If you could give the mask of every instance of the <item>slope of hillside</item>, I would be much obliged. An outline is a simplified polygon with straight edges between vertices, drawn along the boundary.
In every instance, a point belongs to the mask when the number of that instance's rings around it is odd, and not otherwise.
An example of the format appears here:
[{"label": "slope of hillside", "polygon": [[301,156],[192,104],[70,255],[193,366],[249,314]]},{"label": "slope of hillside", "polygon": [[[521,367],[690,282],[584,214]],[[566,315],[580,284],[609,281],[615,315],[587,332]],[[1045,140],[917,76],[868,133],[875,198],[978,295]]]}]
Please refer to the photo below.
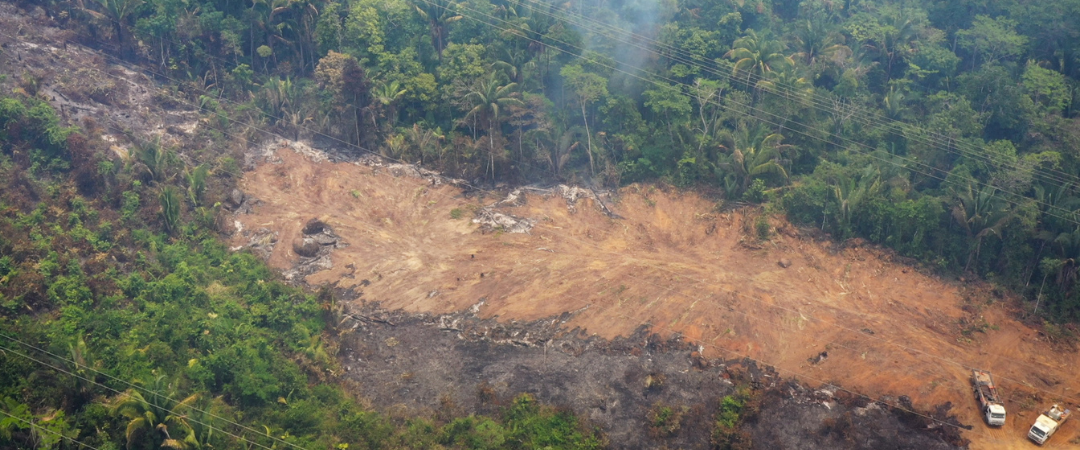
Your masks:
[{"label": "slope of hillside", "polygon": [[[815,383],[831,382],[871,397],[907,395],[921,409],[951,401],[962,422],[975,426],[964,434],[976,448],[1020,448],[1027,445],[1024,435],[1039,408],[1054,401],[1076,402],[1078,354],[1052,346],[1036,331],[1015,320],[1008,302],[981,288],[942,281],[891,260],[888,253],[854,244],[843,247],[813,238],[781,221],[769,219],[769,238],[757,240],[758,210],[717,211],[713,203],[696,195],[668,191],[645,184],[621,188],[606,204],[618,217],[607,216],[593,199],[580,198],[572,202],[555,191],[519,192],[515,201],[463,194],[460,188],[413,175],[409,169],[320,161],[278,144],[269,148],[262,163],[241,181],[251,213],[237,215],[237,246],[259,241],[274,266],[290,272],[304,257],[304,227],[315,218],[336,234],[334,250],[321,252],[330,262],[304,278],[310,284],[330,283],[390,309],[439,313],[475,308],[482,317],[527,321],[573,311],[566,325],[606,339],[628,335],[645,324],[664,335],[679,334],[699,345],[707,357],[751,357],[774,366],[784,375]],[[981,423],[967,380],[972,366],[991,369],[1001,385],[1011,414],[1004,429],[990,429]],[[529,233],[511,233],[499,228],[486,231],[468,219],[498,201],[495,212],[536,221]],[[1068,424],[1047,448],[1068,448],[1077,437],[1076,424]]]},{"label": "slope of hillside", "polygon": [[[479,227],[470,220],[484,207],[504,199],[505,193],[494,196],[463,195],[460,188],[417,176],[413,168],[334,163],[274,146],[241,182],[248,199],[237,193],[231,197],[251,214],[236,215],[235,246],[256,244],[278,268],[313,285],[332,283],[366,301],[379,301],[386,308],[438,313],[474,309],[480,316],[504,321],[531,320],[572,312],[565,326],[606,338],[629,335],[644,324],[667,337],[676,333],[699,345],[706,356],[729,359],[750,356],[811,384],[833,382],[871,397],[908,395],[921,410],[952,401],[976,448],[1027,448],[1023,435],[1036,410],[1060,398],[1076,403],[1075,352],[1056,353],[1037,332],[1013,320],[1007,302],[920,274],[872,248],[840,248],[772,218],[769,240],[753,238],[758,210],[717,211],[710,200],[644,185],[630,186],[603,201],[619,218],[601,212],[596,202],[585,197],[570,203],[561,193],[524,190],[519,199],[492,210],[536,221],[526,235]],[[176,142],[201,139],[206,131],[194,112],[147,103],[153,86],[148,77],[114,66],[113,74],[132,83],[122,100],[67,99],[53,88],[54,77],[85,67],[106,68],[105,58],[77,46],[50,45],[56,30],[41,26],[42,35],[6,41],[5,53],[42,77],[43,93],[72,120],[91,116],[100,122],[105,139],[116,139],[118,154],[127,143],[119,131],[128,129]],[[1012,414],[1005,430],[991,430],[981,424],[969,394],[966,365],[990,368],[1000,380]],[[1078,435],[1074,420],[1046,448],[1068,448]],[[307,225],[316,218],[328,225],[329,233]]]}]

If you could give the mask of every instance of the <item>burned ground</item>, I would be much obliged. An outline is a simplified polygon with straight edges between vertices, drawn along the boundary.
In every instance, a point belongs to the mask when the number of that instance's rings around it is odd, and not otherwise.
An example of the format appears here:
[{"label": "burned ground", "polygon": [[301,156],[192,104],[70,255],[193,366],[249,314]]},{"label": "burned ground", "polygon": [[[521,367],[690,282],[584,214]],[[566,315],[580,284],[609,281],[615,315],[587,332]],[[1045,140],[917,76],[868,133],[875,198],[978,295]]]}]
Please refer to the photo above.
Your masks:
[{"label": "burned ground", "polygon": [[[665,448],[708,449],[721,399],[742,387],[760,398],[760,411],[746,420],[743,431],[751,437],[754,449],[900,449],[905,448],[946,449],[961,448],[948,442],[962,443],[958,432],[940,433],[941,423],[837,390],[808,388],[750,360],[708,360],[697,355],[698,347],[678,337],[663,338],[642,327],[629,336],[608,340],[583,334],[580,329],[565,329],[572,313],[530,322],[483,320],[469,311],[440,315],[380,311],[374,304],[346,312],[340,357],[347,375],[375,406],[407,416],[417,414],[435,417],[477,413],[496,414],[515,394],[530,393],[543,402],[571,409],[604,431],[612,448],[641,449]],[[675,425],[657,429],[656,411],[665,407],[673,411]],[[954,421],[945,410],[937,419]]]},{"label": "burned ground", "polygon": [[[768,216],[768,237],[760,240],[754,226],[765,212],[754,208],[725,209],[698,195],[653,185],[631,185],[613,193],[569,198],[564,188],[508,190],[496,193],[470,191],[375,162],[333,162],[292,149],[292,143],[278,142],[262,151],[255,169],[245,175],[240,187],[259,203],[238,216],[237,246],[250,242],[249,230],[270,230],[286,243],[301,236],[305,222],[318,217],[347,245],[330,253],[332,267],[306,276],[304,283],[364,291],[366,300],[411,313],[446,314],[473,308],[478,316],[506,323],[537,320],[574,312],[564,326],[604,340],[633,335],[642,325],[667,338],[676,334],[699,346],[704,357],[715,359],[753,358],[812,385],[834,384],[875,398],[907,396],[922,411],[950,402],[959,421],[973,427],[962,432],[975,448],[1027,448],[1026,429],[1043,403],[1072,399],[1080,384],[1074,370],[1080,355],[1051,344],[1039,330],[1016,320],[1016,301],[980,284],[943,280],[889,252],[855,240],[843,244]],[[1002,390],[1010,416],[1004,428],[986,428],[970,395],[970,367],[990,368]],[[471,221],[488,217],[483,210],[535,221],[520,233]],[[285,272],[302,260],[289,245],[278,245],[270,252],[269,263]],[[1068,422],[1049,448],[1068,448],[1076,437],[1076,424]]]}]

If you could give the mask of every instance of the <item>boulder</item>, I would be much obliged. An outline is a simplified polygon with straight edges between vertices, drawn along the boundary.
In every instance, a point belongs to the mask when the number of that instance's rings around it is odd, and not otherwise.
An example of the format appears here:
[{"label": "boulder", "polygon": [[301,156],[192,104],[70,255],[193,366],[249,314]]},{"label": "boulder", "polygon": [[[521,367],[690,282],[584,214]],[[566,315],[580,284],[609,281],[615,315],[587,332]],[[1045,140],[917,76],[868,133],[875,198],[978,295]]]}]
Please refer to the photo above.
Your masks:
[{"label": "boulder", "polygon": [[327,226],[323,221],[316,218],[313,218],[306,223],[303,229],[303,233],[306,235],[312,235],[322,233]]},{"label": "boulder", "polygon": [[320,247],[320,245],[313,241],[299,238],[294,240],[292,246],[294,252],[303,257],[313,257],[318,255]]},{"label": "boulder", "polygon": [[231,193],[229,199],[233,205],[233,206],[237,207],[241,206],[246,196],[238,189],[234,188]]}]

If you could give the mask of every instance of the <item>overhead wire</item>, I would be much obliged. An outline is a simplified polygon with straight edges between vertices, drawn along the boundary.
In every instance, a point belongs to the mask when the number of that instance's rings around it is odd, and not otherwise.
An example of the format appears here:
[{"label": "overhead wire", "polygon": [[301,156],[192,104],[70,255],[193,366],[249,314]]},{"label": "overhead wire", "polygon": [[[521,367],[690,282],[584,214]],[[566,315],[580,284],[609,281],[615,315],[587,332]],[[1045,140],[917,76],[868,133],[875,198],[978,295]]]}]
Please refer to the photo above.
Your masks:
[{"label": "overhead wire", "polygon": [[[788,100],[799,101],[806,99],[806,92],[799,92],[791,88],[791,92],[795,92],[800,95],[784,94],[771,88],[749,83],[750,78],[760,81],[768,81],[774,85],[783,85],[748,71],[747,81],[741,77],[736,77],[733,70],[720,72],[702,64],[699,68],[724,78],[735,84],[744,84],[748,90],[761,90],[768,91],[772,90],[774,95],[781,96]],[[1022,167],[1019,162],[1012,163],[1002,160],[995,161],[989,153],[969,152],[964,152],[962,148],[956,147],[957,151],[960,155],[977,161],[988,162],[992,165],[1004,165],[1008,164],[1010,169],[1017,171],[1030,171],[1033,176],[1041,176],[1046,180],[1048,176],[1039,167]],[[965,141],[948,136],[940,136],[939,140],[923,139],[922,143],[931,146],[945,146],[947,151],[953,151],[953,147]],[[1057,181],[1059,184],[1047,183],[1052,186],[1057,187],[1075,188],[1080,186],[1080,178],[1074,177],[1069,179],[1050,176],[1050,181]],[[932,131],[926,130],[913,125],[890,119],[889,126],[895,127],[897,133],[915,130],[922,132],[928,132],[933,135]],[[572,20],[566,20],[559,16],[543,11],[538,11],[534,9],[534,13],[546,15],[554,20],[563,21],[583,29],[589,29],[588,25],[581,22],[576,22]],[[1017,197],[1030,198],[1023,194],[1000,187],[981,182],[973,178],[968,178],[969,180]],[[617,40],[621,43],[631,45],[646,51],[656,52],[631,40],[620,40],[613,36],[597,33],[604,37]],[[1072,211],[1035,199],[1048,208],[1056,209],[1068,216],[1076,218],[1078,211]],[[826,114],[834,114],[833,103],[823,106],[817,104],[813,107]],[[792,119],[784,119],[780,118],[780,127],[785,128],[784,122],[789,120],[800,125],[806,126]],[[862,107],[849,102],[845,103],[854,108],[857,113]],[[872,116],[866,116],[869,118],[862,124],[873,126]],[[694,87],[676,80],[671,80],[679,84],[687,86],[694,93]],[[641,39],[659,45],[663,44],[641,36]],[[695,63],[675,56],[676,60],[690,64]],[[520,0],[527,3],[540,4],[535,0]],[[919,133],[915,133],[913,140],[919,141]],[[595,24],[604,24],[593,19],[587,19]],[[844,138],[838,133],[829,133],[839,138]],[[912,139],[912,135],[903,135],[907,139]],[[944,169],[933,167],[936,170],[944,172]],[[814,97],[824,97],[815,93]],[[840,99],[829,99],[834,102]],[[566,14],[575,15],[571,11]],[[858,144],[867,147],[862,142]],[[933,166],[922,164],[927,167]],[[1010,202],[1016,204],[1020,202]]]},{"label": "overhead wire", "polygon": [[35,430],[39,430],[56,435],[71,442],[76,445],[94,450],[98,450],[97,448],[68,436],[61,433],[39,425],[27,420],[9,413],[0,408],[0,413],[8,417],[23,423],[30,425],[31,428]]},{"label": "overhead wire", "polygon": [[[581,59],[586,60],[592,63],[604,66],[616,71],[619,71],[643,80],[644,81],[650,81],[634,75],[620,69],[612,67],[601,62],[590,60],[582,56],[577,56]],[[467,16],[469,18],[497,29],[505,31],[506,30],[488,22]],[[1057,216],[1063,220],[1067,220],[1080,225],[1080,222],[1073,218]],[[554,48],[565,53],[573,54],[554,46],[549,46],[549,48]],[[423,2],[431,4],[431,0],[416,0]],[[957,362],[961,367],[970,368],[969,366]],[[492,18],[492,16],[482,13],[481,14]],[[469,10],[469,7],[461,7],[464,9]],[[933,176],[933,175],[922,173],[927,176]],[[1046,213],[1049,215],[1055,215],[1051,213]],[[943,181],[943,178],[937,178]],[[1053,393],[1056,395],[1061,395],[1059,394]],[[891,162],[886,160],[885,162]],[[908,170],[912,170],[909,167]],[[918,173],[922,172],[914,171]],[[1051,391],[1045,391],[1049,393]]]},{"label": "overhead wire", "polygon": [[[1023,194],[1011,191],[1002,187],[994,186],[988,183],[979,181],[973,177],[961,175],[957,177],[962,180],[972,182],[976,187],[980,185],[984,187],[998,191],[1015,198],[1012,200],[1005,200],[1014,205],[1019,205],[1024,201],[1030,200],[1044,206],[1044,213],[1050,216],[1080,225],[1080,211],[1071,211],[1038,199],[1034,199]],[[748,107],[751,110],[766,114],[775,117],[775,120],[765,120],[755,114],[751,116],[771,125],[782,128],[788,128],[787,123],[790,122],[798,125],[808,130],[813,128],[796,120],[788,119],[762,109],[754,107],[751,103],[744,104],[737,102],[733,102],[739,105]],[[358,144],[353,144],[301,124],[296,127],[306,131],[313,135],[322,137],[353,147],[357,148],[369,153],[384,156],[380,153],[363,147]],[[877,150],[871,148],[865,144],[842,136],[837,132],[826,132],[830,135],[870,150],[870,152],[864,152],[870,157],[879,161],[889,163],[881,158],[871,153]],[[496,25],[488,23],[488,25],[503,31],[512,31],[511,34],[529,41],[542,44],[544,43],[526,35],[526,31],[515,28],[501,28]],[[740,77],[735,77],[734,73],[724,72],[719,72],[703,66],[704,69],[710,70],[714,73],[736,83],[741,83],[747,86],[748,89],[757,89],[756,85],[752,86],[748,82],[743,82]],[[944,169],[936,167],[920,161],[916,158],[912,159],[897,155],[889,155],[903,160],[909,163],[914,163],[923,167],[930,172],[936,171],[946,173]],[[559,51],[574,56],[578,56],[589,61],[589,59],[584,57],[584,49],[557,39],[551,38],[547,38],[563,44],[564,44],[582,51],[582,55],[577,55],[558,47],[553,47]],[[944,175],[940,176],[936,176],[929,173],[903,166],[897,166],[904,168],[918,174],[944,182],[946,179]],[[561,17],[544,11],[538,12],[556,21],[563,21],[584,28],[584,26],[579,22],[568,21]],[[835,145],[835,143],[817,136],[812,136],[806,131],[801,132],[793,128],[791,130],[811,139],[819,140],[828,145]],[[169,80],[174,82],[178,82],[166,74],[142,67],[138,69]],[[605,64],[590,60],[590,62],[607,67],[639,79],[644,78],[629,73],[624,70],[609,66]],[[660,77],[667,81],[693,89],[693,87],[677,80],[672,80],[668,78]],[[1026,168],[1022,168],[1017,165],[1012,166],[1017,170],[1032,170],[1033,174],[1039,171],[1038,167]],[[276,120],[281,118],[270,114],[256,107],[262,115]],[[481,12],[481,14],[493,19],[506,23],[510,23],[509,21]],[[519,164],[532,168],[537,167],[528,161],[518,161]],[[756,80],[764,80],[764,77],[751,72],[748,74]],[[219,97],[218,100],[222,100],[232,104],[240,105],[238,103],[225,97]],[[229,63],[222,58],[212,55],[207,55],[207,57],[226,63]],[[710,98],[708,102],[722,108],[725,107],[717,101]],[[914,129],[918,127],[893,120],[895,122]],[[393,157],[387,157],[389,159],[407,164],[409,163]],[[127,62],[119,59],[111,55],[106,56],[119,60],[121,64],[128,64]],[[954,141],[959,141],[948,136],[950,147]],[[521,0],[525,2],[532,2],[542,5],[542,3],[536,3],[539,0]],[[1080,186],[1080,183],[1074,185],[1066,183],[1062,186],[1071,186],[1075,187]],[[629,44],[638,46],[639,48],[646,49],[637,44],[631,42],[623,42]],[[415,0],[429,4],[434,5],[432,2],[425,0]],[[831,112],[825,109],[820,110],[828,115]],[[799,98],[789,97],[784,97],[793,100],[799,100]],[[163,41],[174,43],[166,38],[162,38]],[[470,188],[475,189],[479,189],[477,187],[470,184]],[[458,6],[464,9],[469,9],[468,7],[460,5]],[[97,41],[105,45],[109,44],[99,40]],[[671,86],[657,85],[661,87],[669,88]],[[1056,209],[1057,213],[1049,212]],[[204,94],[209,93],[204,90]],[[929,145],[934,144],[930,141]],[[607,35],[603,36],[613,38]],[[550,8],[554,8],[553,4]]]},{"label": "overhead wire", "polygon": [[[4,333],[0,332],[1,337],[59,360],[71,363],[77,367],[83,368],[125,385],[132,389],[176,402],[176,400],[162,393],[143,388],[127,381],[117,378],[86,365],[81,364],[37,347]],[[74,372],[26,354],[10,347],[0,344],[0,349],[65,374],[101,387],[116,394],[122,394],[125,392]],[[229,436],[252,444],[267,450],[272,450],[272,448],[255,441],[248,441],[246,437],[235,434],[230,431],[185,415],[172,408],[161,408],[169,413],[179,416],[183,416],[190,421],[213,430],[221,432]],[[277,442],[302,450],[307,450],[297,445],[268,434],[264,434],[242,425],[193,406],[188,406],[187,408],[207,415],[245,430],[250,431],[261,437],[268,437]]]},{"label": "overhead wire", "polygon": [[[249,124],[244,125],[248,127],[262,132],[273,136],[278,136],[279,138],[286,139],[279,134],[272,132],[256,127],[253,126]],[[211,111],[207,110],[207,109],[197,105],[195,105],[189,102],[183,102],[193,106],[194,106],[203,110],[204,112],[211,113]],[[100,72],[108,76],[112,76],[117,78],[118,79],[123,80],[123,79],[112,74],[110,74],[106,72]],[[469,186],[479,191],[483,191],[481,188],[474,186]],[[959,362],[953,361],[954,363],[962,366],[963,367],[968,367]],[[554,47],[557,49],[564,52],[566,51],[558,48],[558,47]],[[488,23],[489,26],[494,26],[492,27],[499,28],[489,23]],[[168,80],[176,82],[170,78],[166,77]],[[1045,391],[1045,392],[1053,394],[1051,391]],[[854,331],[850,329],[847,331],[851,331],[854,332]],[[579,242],[585,242],[580,240],[579,240]],[[464,184],[468,185],[468,182]],[[370,229],[369,229],[369,231],[374,231]],[[908,348],[908,350],[913,350],[909,348]],[[848,311],[846,311],[850,313],[852,312]],[[426,1],[424,0],[419,0],[422,1]],[[404,163],[407,164],[409,163]]]},{"label": "overhead wire", "polygon": [[[534,13],[543,14],[555,20],[566,22],[604,37],[661,56],[667,56],[652,47],[659,47],[672,53],[671,59],[694,66],[709,73],[723,77],[732,82],[743,85],[749,90],[762,90],[792,100],[809,99],[815,108],[827,114],[834,113],[837,100],[855,109],[853,116],[862,119],[862,124],[872,126],[878,125],[885,126],[894,134],[933,146],[945,143],[947,151],[953,151],[953,145],[961,156],[998,165],[1005,165],[1014,170],[1032,170],[1033,174],[1042,176],[1046,180],[1057,182],[1056,187],[1080,184],[1080,177],[1051,168],[1023,167],[1017,162],[1011,162],[1000,158],[995,160],[993,155],[980,151],[986,150],[965,141],[892,118],[879,116],[863,109],[862,105],[855,104],[838,97],[830,97],[816,90],[808,91],[778,80],[769,79],[762,74],[746,71],[747,77],[735,77],[735,63],[723,60],[711,61],[668,44],[566,9],[560,10],[573,21],[541,10],[536,10],[536,6],[554,7],[539,0],[518,0],[531,6]],[[612,30],[616,33],[626,34],[630,39],[621,39],[615,36],[596,31],[594,26]],[[938,140],[923,138],[920,133],[905,136],[904,131],[925,132]],[[712,63],[723,66],[723,70],[713,69]],[[649,45],[643,46],[638,42],[644,42]],[[964,151],[963,147],[969,147],[968,151]],[[763,80],[769,84],[760,84]]]},{"label": "overhead wire", "polygon": [[[265,133],[274,134],[269,132],[268,132],[264,131]],[[670,291],[674,286],[670,287],[669,288]],[[655,285],[653,286],[660,287],[659,285]],[[581,242],[584,242],[582,241],[578,240]],[[277,136],[281,137],[280,135]],[[963,366],[966,367],[968,366]],[[494,26],[493,24],[492,26]],[[730,350],[729,352],[731,352]],[[734,353],[733,351],[732,353]],[[490,25],[490,24],[489,23],[489,25]],[[205,109],[204,110],[205,112]],[[260,130],[261,132],[261,129]],[[282,138],[283,138],[284,137],[282,137]],[[365,150],[366,150],[366,149],[365,148]],[[369,151],[369,150],[368,149],[368,151]],[[373,153],[374,153],[374,152],[373,151]],[[407,163],[406,162],[406,164],[407,164]],[[841,328],[842,328],[842,327],[841,326]],[[850,330],[849,329],[849,331],[850,331]],[[1049,392],[1048,391],[1048,393],[1049,393]],[[1056,394],[1055,393],[1055,395],[1056,395]],[[868,397],[867,396],[867,398],[868,398]]]},{"label": "overhead wire", "polygon": [[[810,132],[813,128],[796,120],[788,119],[748,103],[744,104],[737,101],[731,101],[754,112],[753,118],[768,124],[789,129],[808,138],[821,141],[827,144],[834,143]],[[581,59],[597,66],[603,67],[658,86],[667,89],[672,89],[670,84],[687,85],[682,82],[654,74],[655,78],[671,83],[665,84],[594,59],[587,58],[581,47],[553,38],[548,38],[578,50],[580,55],[557,46],[547,46],[556,50]],[[996,190],[1013,196],[1021,200],[1006,200],[1015,205],[1021,205],[1028,200],[1047,207],[1044,214],[1080,225],[1080,218],[1049,212],[1053,209],[1063,209],[1054,205],[990,185],[970,176],[958,175],[959,179]],[[866,144],[851,139],[836,133],[826,131],[829,135],[858,147],[863,147],[869,150],[854,150],[871,158],[944,182],[946,181],[945,175],[937,175],[911,168],[875,154],[876,149],[869,148]],[[937,171],[947,174],[945,170],[917,160],[897,155],[890,155],[894,158],[923,167],[930,171]],[[459,5],[462,10],[471,11],[479,15],[503,22],[507,21],[483,12],[477,12],[467,6]],[[472,16],[465,15],[470,19],[503,31],[510,30]],[[722,108],[726,107],[714,99],[708,102]],[[534,39],[519,35],[521,38],[544,44]],[[789,124],[797,124],[805,130],[799,130]],[[429,0],[415,0],[424,3],[435,4]],[[766,118],[761,115],[774,116],[775,120]],[[1065,210],[1069,215],[1074,212]]]},{"label": "overhead wire", "polygon": [[[1071,211],[1053,204],[983,182],[971,176],[960,175],[956,178],[997,191],[1013,197],[1009,202],[1014,205],[1019,205],[1026,201],[1032,201],[1044,207],[1043,213],[1051,217],[1057,218],[1080,226],[1080,211]],[[925,168],[927,172],[921,171],[908,166],[901,165],[873,153],[877,150],[871,148],[865,144],[843,136],[835,132],[826,132],[830,135],[869,150],[862,153],[880,162],[890,164],[945,183],[947,174],[945,170],[918,160],[897,155],[889,155],[910,164],[915,164]],[[758,120],[780,128],[788,128],[810,139],[819,140],[828,145],[836,145],[830,141],[809,133],[811,127],[796,120],[784,118],[776,114],[754,106],[750,103],[745,104],[733,101],[737,105],[746,107],[752,111],[773,116],[775,120],[768,120],[756,115],[750,115]],[[584,56],[584,49],[557,39],[548,38],[582,51],[580,56],[556,46],[552,47],[558,51],[587,60],[591,62],[648,82],[656,82],[601,62],[590,60]],[[385,156],[380,153],[327,134],[301,124],[296,127],[306,131],[313,135],[325,138],[360,150],[374,155]],[[493,24],[485,22],[494,28],[504,31],[512,31],[512,35],[540,44],[545,44],[533,38],[526,36],[524,31],[514,28],[503,28]],[[174,82],[178,81],[163,73],[141,67],[137,69]],[[738,83],[743,82],[732,73],[715,72],[719,75]],[[256,108],[264,116],[277,121],[282,118],[270,114],[260,108]],[[658,77],[672,83],[693,88],[685,83],[664,77]],[[543,11],[539,12],[557,21],[566,21],[560,17]],[[482,12],[480,14],[505,23],[511,22]],[[804,132],[788,126],[788,122],[804,127]],[[238,105],[239,103],[225,97],[220,97],[216,99]],[[533,168],[537,167],[528,161],[520,161],[517,163]],[[710,98],[708,103],[724,108],[718,101]],[[388,159],[405,164],[410,164],[398,158],[388,157]],[[111,55],[106,55],[126,65],[128,63]],[[429,0],[415,0],[432,5],[436,5]],[[209,54],[210,58],[225,62],[223,59]],[[470,183],[466,183],[472,189],[480,189]],[[941,172],[946,175],[933,175],[934,171]],[[471,10],[467,6],[457,5],[462,9]],[[671,87],[667,85],[656,84],[666,89]],[[567,22],[573,25],[583,26],[579,23]],[[753,89],[748,83],[744,83],[748,88]],[[172,43],[169,39],[162,38],[166,41]],[[107,45],[105,41],[97,41]],[[537,0],[522,0],[527,2]],[[209,93],[204,90],[204,94]]]}]

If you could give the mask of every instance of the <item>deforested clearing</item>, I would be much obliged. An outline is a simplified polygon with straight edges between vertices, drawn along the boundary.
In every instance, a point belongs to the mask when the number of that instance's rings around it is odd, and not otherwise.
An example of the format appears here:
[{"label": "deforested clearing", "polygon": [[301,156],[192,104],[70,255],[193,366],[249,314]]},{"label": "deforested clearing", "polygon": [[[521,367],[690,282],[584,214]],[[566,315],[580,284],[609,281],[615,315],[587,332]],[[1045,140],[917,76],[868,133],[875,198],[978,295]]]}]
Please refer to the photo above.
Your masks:
[{"label": "deforested clearing", "polygon": [[[330,268],[310,273],[303,280],[312,285],[330,284],[354,294],[354,303],[379,302],[382,308],[441,314],[475,308],[480,316],[504,321],[529,320],[573,312],[565,326],[607,339],[629,335],[644,324],[664,336],[679,335],[701,347],[704,356],[718,358],[750,357],[809,384],[833,383],[872,398],[907,395],[922,410],[950,401],[961,422],[975,426],[964,434],[976,448],[1026,446],[1024,437],[1041,399],[1070,398],[1080,387],[1075,371],[1080,357],[1017,320],[1012,301],[985,285],[938,279],[883,250],[856,240],[840,244],[767,215],[768,230],[755,228],[765,211],[751,207],[718,210],[715,202],[694,194],[648,184],[633,184],[606,195],[567,200],[560,189],[519,189],[516,201],[504,202],[507,192],[470,193],[457,186],[376,165],[316,161],[282,144],[240,183],[251,204],[250,213],[235,216],[243,228],[234,235],[234,244],[247,245],[258,231],[275,237],[268,261],[287,272],[302,261],[291,243],[304,237],[304,226],[314,219],[328,225],[344,244],[329,253]],[[1011,416],[1003,429],[986,428],[971,396],[970,367],[992,368]],[[502,214],[536,221],[528,232],[513,233],[472,223],[475,213],[490,206]],[[1078,431],[1071,423],[1049,445],[1068,445]]]}]

